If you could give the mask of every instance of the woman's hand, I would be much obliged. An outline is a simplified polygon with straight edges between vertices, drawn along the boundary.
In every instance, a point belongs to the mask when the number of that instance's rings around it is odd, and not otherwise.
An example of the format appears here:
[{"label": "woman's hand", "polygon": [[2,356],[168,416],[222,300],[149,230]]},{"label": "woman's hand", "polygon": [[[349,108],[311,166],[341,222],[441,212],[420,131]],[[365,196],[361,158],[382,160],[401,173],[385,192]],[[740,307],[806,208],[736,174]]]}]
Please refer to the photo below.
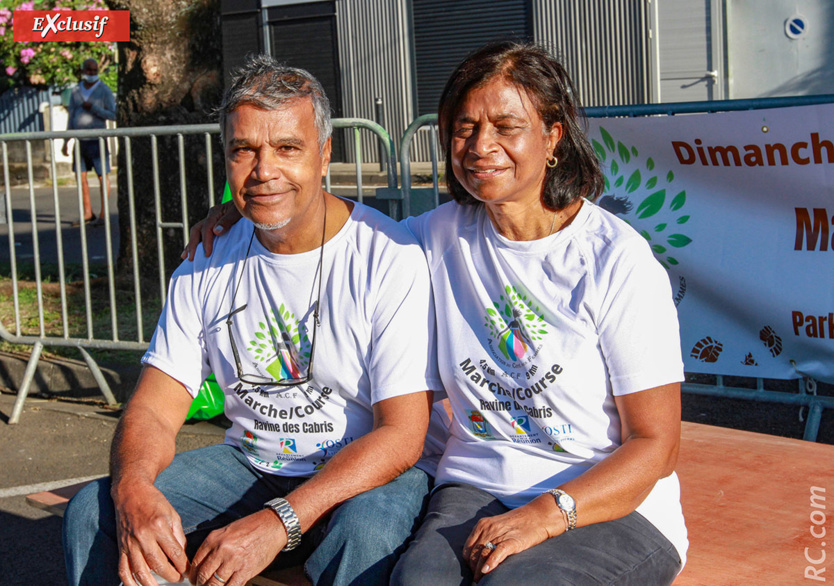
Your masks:
[{"label": "woman's hand", "polygon": [[[483,575],[493,570],[510,556],[523,551],[564,532],[565,528],[564,520],[551,494],[543,494],[527,504],[503,514],[481,519],[473,529],[463,549],[463,554],[473,573],[475,582],[479,581]],[[487,542],[493,544],[495,549],[486,548]]]},{"label": "woman's hand", "polygon": [[191,228],[188,242],[180,258],[193,261],[199,243],[203,243],[205,256],[210,256],[212,251],[214,237],[224,233],[242,217],[232,201],[221,204],[215,205],[209,211],[206,217]]}]

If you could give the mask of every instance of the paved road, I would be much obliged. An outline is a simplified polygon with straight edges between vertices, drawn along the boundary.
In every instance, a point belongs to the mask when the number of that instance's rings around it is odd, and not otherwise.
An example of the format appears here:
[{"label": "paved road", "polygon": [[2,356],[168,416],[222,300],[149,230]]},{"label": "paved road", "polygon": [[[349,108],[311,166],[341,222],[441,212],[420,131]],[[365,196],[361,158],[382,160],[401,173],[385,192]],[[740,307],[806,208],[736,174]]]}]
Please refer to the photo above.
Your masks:
[{"label": "paved road", "polygon": [[[7,424],[15,396],[3,392],[0,396],[0,510],[0,583],[4,586],[58,586],[66,584],[61,545],[61,519],[25,504],[25,495],[42,490],[49,490],[50,483],[70,484],[74,479],[105,475],[110,444],[118,415],[92,403],[29,399],[20,422],[13,426]],[[222,442],[224,428],[208,422],[186,425],[178,436],[178,452]]]},{"label": "paved road", "polygon": [[[52,186],[34,188],[34,213],[40,256],[44,262],[57,262],[58,234],[56,227],[56,207]],[[60,234],[65,263],[82,263],[81,228],[71,226],[80,217],[76,186],[58,188],[58,208],[60,212]],[[32,202],[28,187],[12,187],[11,191],[13,227],[17,262],[30,262],[34,255],[32,213]],[[87,225],[86,231],[88,261],[92,264],[106,264],[106,227]],[[119,244],[118,217],[115,173],[111,175],[110,217],[113,258],[117,256]],[[10,258],[9,223],[0,224],[0,263],[8,263]],[[100,202],[97,181],[91,183],[91,196],[94,212],[98,213]]]}]

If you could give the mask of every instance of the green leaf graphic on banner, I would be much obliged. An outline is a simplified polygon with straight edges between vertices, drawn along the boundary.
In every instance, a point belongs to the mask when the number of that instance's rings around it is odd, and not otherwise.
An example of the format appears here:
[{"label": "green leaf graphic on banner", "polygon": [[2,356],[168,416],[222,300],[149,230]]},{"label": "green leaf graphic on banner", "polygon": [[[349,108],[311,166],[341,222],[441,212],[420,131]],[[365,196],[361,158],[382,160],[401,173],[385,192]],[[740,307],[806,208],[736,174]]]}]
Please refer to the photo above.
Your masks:
[{"label": "green leaf graphic on banner", "polygon": [[629,178],[628,182],[626,185],[626,189],[628,193],[632,193],[640,186],[641,180],[641,175],[639,170],[635,170]]},{"label": "green leaf graphic on banner", "polygon": [[662,189],[644,199],[636,211],[638,217],[642,219],[649,217],[657,213],[662,207],[665,200],[665,189]]},{"label": "green leaf graphic on banner", "polygon": [[682,191],[677,194],[670,204],[670,210],[676,211],[683,207],[685,203],[686,199],[686,191]]},{"label": "green leaf graphic on banner", "polygon": [[594,150],[598,158],[601,162],[605,162],[607,155],[604,148],[597,140],[593,139],[591,142]]},{"label": "green leaf graphic on banner", "polygon": [[[682,215],[680,211],[686,204],[686,191],[672,188],[676,179],[674,170],[657,168],[657,162],[651,157],[641,158],[637,147],[616,139],[608,130],[600,128],[601,142],[592,141],[595,151],[601,159],[609,158],[603,167],[605,191],[598,201],[600,206],[619,217],[634,228],[648,241],[657,259],[666,269],[671,271],[671,266],[679,264],[678,259],[665,256],[669,251],[668,247],[681,248],[693,242],[690,237],[681,233],[669,235],[666,231],[675,232],[670,226],[682,226],[690,221],[691,215]],[[652,235],[665,241],[656,245],[652,243]],[[668,205],[666,191],[670,193]],[[662,178],[665,182],[665,186],[660,185]],[[675,198],[670,195],[677,192]]]},{"label": "green leaf graphic on banner", "polygon": [[609,151],[613,153],[615,150],[615,144],[613,139],[611,136],[604,128],[600,127],[600,133],[605,144],[608,148]]},{"label": "green leaf graphic on banner", "polygon": [[621,160],[627,164],[630,160],[631,156],[627,147],[620,141],[618,144],[618,152]]},{"label": "green leaf graphic on banner", "polygon": [[672,234],[667,238],[667,242],[672,246],[678,248],[684,247],[692,242],[692,239],[682,234]]}]

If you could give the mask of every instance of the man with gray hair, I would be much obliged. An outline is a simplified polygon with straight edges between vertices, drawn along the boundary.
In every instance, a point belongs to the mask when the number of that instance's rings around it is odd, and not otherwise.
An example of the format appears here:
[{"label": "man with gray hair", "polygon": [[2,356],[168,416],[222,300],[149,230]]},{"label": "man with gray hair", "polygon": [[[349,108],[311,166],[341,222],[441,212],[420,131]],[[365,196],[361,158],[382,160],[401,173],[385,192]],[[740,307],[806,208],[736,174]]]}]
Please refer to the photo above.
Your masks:
[{"label": "man with gray hair", "polygon": [[[64,542],[70,584],[154,585],[153,573],[172,581],[186,574],[193,584],[241,586],[273,562],[296,565],[306,558],[305,571],[314,584],[383,584],[419,517],[434,473],[431,459],[420,460],[432,405],[432,389],[441,389],[431,349],[434,324],[427,265],[418,245],[405,229],[367,206],[336,197],[321,188],[331,155],[329,103],[319,83],[306,71],[280,66],[267,56],[250,58],[225,94],[220,116],[228,180],[234,204],[243,216],[209,258],[202,254],[182,264],[172,276],[166,305],[144,360],[144,370],[117,428],[112,448],[111,477],[86,486],[70,503],[65,515]],[[212,371],[225,394],[225,412],[232,425],[223,444],[175,455],[175,437],[203,380]]]}]

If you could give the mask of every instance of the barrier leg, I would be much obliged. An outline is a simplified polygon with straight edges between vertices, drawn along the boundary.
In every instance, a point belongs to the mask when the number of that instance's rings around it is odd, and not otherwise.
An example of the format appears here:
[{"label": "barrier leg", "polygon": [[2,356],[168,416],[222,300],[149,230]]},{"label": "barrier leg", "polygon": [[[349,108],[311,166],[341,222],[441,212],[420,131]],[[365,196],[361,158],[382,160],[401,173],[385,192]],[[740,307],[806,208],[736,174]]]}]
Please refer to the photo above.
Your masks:
[{"label": "barrier leg", "polygon": [[39,359],[44,345],[40,342],[35,342],[30,358],[27,364],[21,386],[18,391],[14,406],[9,420],[9,424],[16,424],[19,420],[26,399],[29,391],[29,387],[34,377]]},{"label": "barrier leg", "polygon": [[77,346],[89,368],[95,380],[107,402],[111,406],[116,406],[118,404],[103,374],[95,361],[89,353],[82,346]]},{"label": "barrier leg", "polygon": [[803,439],[807,441],[815,442],[816,441],[820,424],[823,408],[819,403],[812,403],[809,408],[809,412],[805,427]]}]

